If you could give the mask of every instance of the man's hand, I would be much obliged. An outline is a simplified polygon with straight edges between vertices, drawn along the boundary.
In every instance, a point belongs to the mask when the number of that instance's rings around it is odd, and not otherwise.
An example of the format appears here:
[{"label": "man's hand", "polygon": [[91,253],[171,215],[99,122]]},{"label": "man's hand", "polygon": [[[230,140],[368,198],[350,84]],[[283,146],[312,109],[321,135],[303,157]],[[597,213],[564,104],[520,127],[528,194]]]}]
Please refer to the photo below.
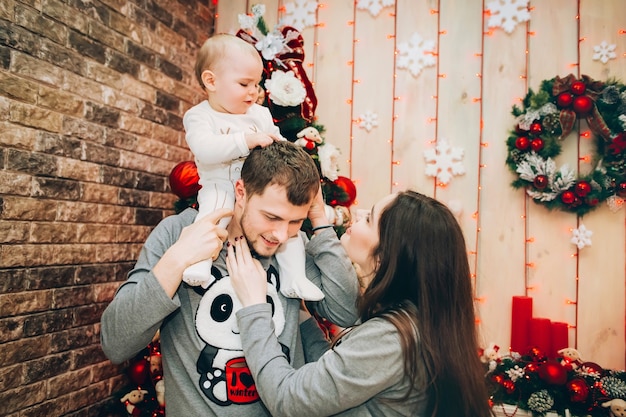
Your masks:
[{"label": "man's hand", "polygon": [[260,262],[252,257],[249,247],[245,238],[240,237],[232,244],[228,244],[227,268],[231,281],[231,283],[239,299],[244,307],[256,304],[266,303],[267,289],[267,275]]},{"label": "man's hand", "polygon": [[185,268],[198,262],[208,259],[216,259],[219,254],[228,235],[226,229],[218,226],[220,220],[233,214],[231,209],[222,208],[211,213],[183,229],[178,239],[165,253],[153,269],[153,273],[168,295],[173,296],[182,280],[182,274]]}]

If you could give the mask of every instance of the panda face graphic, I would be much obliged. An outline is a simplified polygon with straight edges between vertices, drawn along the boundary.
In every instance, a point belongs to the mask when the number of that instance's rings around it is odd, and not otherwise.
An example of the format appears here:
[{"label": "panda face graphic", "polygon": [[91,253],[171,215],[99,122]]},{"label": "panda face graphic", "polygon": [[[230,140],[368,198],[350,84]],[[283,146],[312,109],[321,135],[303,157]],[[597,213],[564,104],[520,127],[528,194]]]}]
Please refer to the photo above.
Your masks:
[{"label": "panda face graphic", "polygon": [[[199,336],[209,345],[222,349],[233,350],[242,350],[241,341],[235,313],[243,307],[232,287],[230,276],[218,280],[209,288],[200,301],[196,316],[196,325]],[[275,287],[270,283],[268,287],[267,302],[272,305],[272,309],[276,335],[280,335],[284,327],[284,312]]]}]

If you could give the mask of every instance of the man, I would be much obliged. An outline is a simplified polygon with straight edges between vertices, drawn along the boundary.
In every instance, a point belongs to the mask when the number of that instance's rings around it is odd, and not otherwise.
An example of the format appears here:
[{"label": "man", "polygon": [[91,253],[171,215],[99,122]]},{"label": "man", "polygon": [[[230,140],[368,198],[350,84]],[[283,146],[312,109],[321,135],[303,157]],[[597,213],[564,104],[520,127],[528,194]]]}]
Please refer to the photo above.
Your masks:
[{"label": "man", "polygon": [[[306,245],[307,259],[306,276],[324,292],[324,300],[310,304],[320,315],[341,326],[351,326],[356,320],[355,302],[358,292],[356,274],[326,217],[320,189],[318,170],[310,157],[302,148],[282,140],[251,152],[242,167],[241,178],[235,184],[235,205],[233,213],[226,209],[218,210],[195,223],[196,211],[191,209],[165,219],[156,227],[147,240],[135,266],[102,316],[101,339],[104,352],[115,364],[131,358],[148,344],[159,329],[163,359],[167,414],[171,416],[269,416],[260,400],[244,359],[234,314],[241,306],[232,289],[225,265],[226,247],[223,240],[233,242],[241,236],[245,237],[252,251],[262,263],[268,275],[268,299],[274,306],[274,324],[284,352],[296,368],[305,363],[299,325],[300,300],[284,297],[280,292],[280,278],[274,255],[281,244],[298,233],[303,220],[308,217],[314,229],[314,236]],[[188,265],[213,257],[213,273],[218,279],[205,290],[182,283],[182,272]],[[216,225],[220,218],[233,215],[226,231]]]}]

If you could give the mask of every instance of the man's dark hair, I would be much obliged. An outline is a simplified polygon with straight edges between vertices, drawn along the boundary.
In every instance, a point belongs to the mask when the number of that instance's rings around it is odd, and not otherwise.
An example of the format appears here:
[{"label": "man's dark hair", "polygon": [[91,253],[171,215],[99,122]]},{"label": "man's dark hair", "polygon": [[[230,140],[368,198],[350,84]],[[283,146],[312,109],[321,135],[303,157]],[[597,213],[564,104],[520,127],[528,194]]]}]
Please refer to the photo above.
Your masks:
[{"label": "man's dark hair", "polygon": [[279,141],[263,148],[256,148],[252,150],[243,165],[241,175],[246,192],[250,196],[257,194],[262,195],[266,187],[274,184],[285,187],[288,200],[293,205],[300,206],[310,203],[316,195],[320,186],[320,174],[312,158],[302,148],[287,141]]}]

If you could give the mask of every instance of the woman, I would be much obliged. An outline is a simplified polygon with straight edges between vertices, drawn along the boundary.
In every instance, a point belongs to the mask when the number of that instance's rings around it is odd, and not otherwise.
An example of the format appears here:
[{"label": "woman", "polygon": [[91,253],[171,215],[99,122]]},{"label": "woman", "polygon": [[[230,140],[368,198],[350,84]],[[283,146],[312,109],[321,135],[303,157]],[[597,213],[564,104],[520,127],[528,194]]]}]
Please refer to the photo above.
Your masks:
[{"label": "woman", "polygon": [[478,349],[469,266],[463,234],[454,216],[444,205],[433,199],[412,191],[386,196],[374,206],[369,214],[352,225],[341,238],[342,245],[361,272],[361,284],[365,289],[358,303],[361,324],[354,327],[318,360],[294,370],[286,360],[273,333],[270,305],[266,303],[266,275],[240,239],[229,248],[228,265],[234,287],[244,307],[237,314],[245,355],[261,398],[274,416],[400,416],[483,417],[491,415]]}]

